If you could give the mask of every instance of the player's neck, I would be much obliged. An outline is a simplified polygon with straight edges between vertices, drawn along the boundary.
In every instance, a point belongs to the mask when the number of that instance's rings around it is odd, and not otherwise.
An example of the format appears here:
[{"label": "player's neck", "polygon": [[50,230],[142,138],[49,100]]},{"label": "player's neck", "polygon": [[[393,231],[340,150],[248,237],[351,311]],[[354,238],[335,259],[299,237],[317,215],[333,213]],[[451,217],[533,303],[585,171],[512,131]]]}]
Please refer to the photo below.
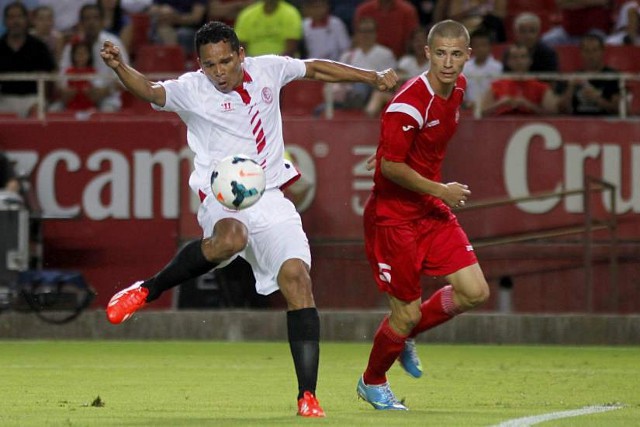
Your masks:
[{"label": "player's neck", "polygon": [[437,95],[445,99],[448,99],[452,92],[455,85],[455,83],[448,84],[444,83],[437,79],[437,77],[429,70],[426,75],[432,90]]}]

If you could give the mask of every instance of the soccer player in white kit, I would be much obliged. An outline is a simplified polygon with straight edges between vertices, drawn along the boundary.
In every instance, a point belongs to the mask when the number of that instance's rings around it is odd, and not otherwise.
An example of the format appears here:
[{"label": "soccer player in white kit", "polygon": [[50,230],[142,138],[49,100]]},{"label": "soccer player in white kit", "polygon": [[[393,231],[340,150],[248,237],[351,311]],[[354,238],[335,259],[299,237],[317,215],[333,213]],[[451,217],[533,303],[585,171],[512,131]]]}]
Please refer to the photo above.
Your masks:
[{"label": "soccer player in white kit", "polygon": [[[290,201],[284,197],[281,188],[297,179],[298,173],[292,165],[284,160],[284,145],[279,100],[281,88],[292,80],[306,78],[329,82],[365,82],[381,90],[389,90],[397,84],[397,76],[393,70],[376,71],[360,69],[332,61],[315,59],[303,60],[272,55],[251,58],[246,56],[232,28],[220,22],[209,22],[201,27],[195,37],[195,47],[201,69],[164,82],[152,82],[121,60],[119,47],[105,41],[101,54],[103,61],[112,68],[127,89],[159,110],[176,112],[186,124],[188,144],[195,154],[194,169],[188,184],[202,201],[197,218],[203,230],[203,239],[193,241],[184,246],[164,269],[149,279],[138,282],[114,295],[107,308],[107,317],[111,323],[121,323],[146,304],[158,298],[162,292],[187,280],[228,264],[237,256],[242,256],[251,264],[256,280],[256,292],[266,295],[280,289],[287,302],[288,338],[298,381],[298,415],[309,417],[326,416],[315,395],[319,356],[319,319],[313,296],[309,272],[311,261],[309,246],[299,215]],[[210,189],[210,174],[218,161],[227,156],[241,153],[249,155],[265,169],[267,183],[264,195],[254,206],[241,211],[228,210],[215,200]]]}]

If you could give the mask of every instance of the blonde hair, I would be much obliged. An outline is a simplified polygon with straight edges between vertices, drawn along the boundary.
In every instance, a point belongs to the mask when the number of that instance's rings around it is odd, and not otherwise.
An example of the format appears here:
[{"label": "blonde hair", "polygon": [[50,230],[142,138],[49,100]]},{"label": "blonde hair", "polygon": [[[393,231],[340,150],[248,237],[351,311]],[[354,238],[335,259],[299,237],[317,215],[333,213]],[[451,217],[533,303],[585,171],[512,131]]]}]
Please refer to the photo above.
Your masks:
[{"label": "blonde hair", "polygon": [[435,37],[446,38],[463,38],[465,41],[465,45],[468,47],[470,43],[470,36],[468,31],[465,26],[458,22],[453,20],[444,20],[434,25],[429,31],[427,39],[427,44],[431,47]]}]

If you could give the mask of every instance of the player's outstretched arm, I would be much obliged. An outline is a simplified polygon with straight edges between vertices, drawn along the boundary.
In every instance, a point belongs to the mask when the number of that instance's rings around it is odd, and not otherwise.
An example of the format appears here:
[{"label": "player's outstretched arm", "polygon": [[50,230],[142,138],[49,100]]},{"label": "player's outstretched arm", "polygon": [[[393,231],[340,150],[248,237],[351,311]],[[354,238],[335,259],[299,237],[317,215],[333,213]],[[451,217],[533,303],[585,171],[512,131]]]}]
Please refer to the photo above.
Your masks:
[{"label": "player's outstretched arm", "polygon": [[142,74],[124,62],[121,57],[119,47],[109,41],[105,41],[100,54],[106,65],[112,68],[122,83],[131,93],[144,100],[160,106],[164,106],[166,101],[166,94],[165,89],[161,85],[152,83]]},{"label": "player's outstretched arm", "polygon": [[393,69],[389,69],[382,71],[369,70],[355,67],[342,63],[334,61],[321,59],[309,59],[304,61],[306,66],[306,78],[328,82],[362,82],[375,86],[378,90],[385,91],[393,89],[398,84],[398,77],[396,73]]}]

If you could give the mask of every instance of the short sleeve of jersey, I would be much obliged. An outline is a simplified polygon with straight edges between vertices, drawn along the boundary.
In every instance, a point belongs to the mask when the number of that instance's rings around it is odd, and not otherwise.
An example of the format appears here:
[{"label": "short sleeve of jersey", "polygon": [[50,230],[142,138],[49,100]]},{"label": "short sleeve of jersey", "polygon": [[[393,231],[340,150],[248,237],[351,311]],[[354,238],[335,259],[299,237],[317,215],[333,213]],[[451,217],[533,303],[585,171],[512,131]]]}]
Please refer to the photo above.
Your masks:
[{"label": "short sleeve of jersey", "polygon": [[416,136],[424,122],[424,118],[418,107],[400,95],[394,99],[385,112],[382,121],[381,130],[380,153],[386,160],[394,162],[406,162],[407,155]]},{"label": "short sleeve of jersey", "polygon": [[195,78],[194,73],[188,73],[181,76],[177,79],[168,80],[156,83],[163,86],[166,92],[166,101],[164,107],[162,107],[152,104],[153,108],[160,111],[164,111],[177,112],[191,109],[195,103],[195,99],[194,94],[199,93],[195,86]]},{"label": "short sleeve of jersey", "polygon": [[266,55],[258,57],[252,59],[248,58],[249,61],[256,61],[256,65],[259,62],[261,68],[268,71],[271,75],[279,81],[281,87],[294,80],[302,78],[306,75],[306,66],[303,60],[284,56],[272,55]]}]

